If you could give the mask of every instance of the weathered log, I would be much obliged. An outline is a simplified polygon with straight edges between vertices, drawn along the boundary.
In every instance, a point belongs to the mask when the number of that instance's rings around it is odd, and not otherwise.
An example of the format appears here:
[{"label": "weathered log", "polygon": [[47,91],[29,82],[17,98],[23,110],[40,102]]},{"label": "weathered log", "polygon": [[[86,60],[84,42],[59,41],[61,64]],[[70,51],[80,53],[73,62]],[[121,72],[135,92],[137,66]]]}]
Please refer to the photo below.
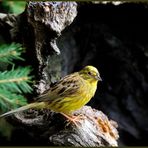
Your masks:
[{"label": "weathered log", "polygon": [[[117,129],[117,123],[113,121],[108,119],[108,118],[103,112],[93,109],[92,108],[88,106],[84,106],[83,108],[75,112],[74,115],[78,117],[80,119],[78,120],[76,125],[67,120],[67,122],[62,115],[51,112],[48,110],[43,110],[39,112],[38,111],[36,112],[32,110],[25,113],[16,114],[14,119],[14,116],[13,118],[13,122],[14,126],[16,126],[22,129],[33,138],[35,137],[37,140],[41,140],[45,141],[45,139],[47,139],[46,143],[50,143],[50,145],[63,146],[94,146],[118,146],[117,141],[119,137]],[[12,123],[12,118],[11,121]]]},{"label": "weathered log", "polygon": [[56,42],[57,38],[61,35],[61,31],[66,27],[72,23],[77,14],[77,4],[74,2],[29,2],[29,3],[26,9],[28,23],[31,24],[34,31],[35,43],[35,48],[36,54],[39,64],[40,79],[39,83],[37,87],[38,88],[40,93],[44,91],[45,89],[49,88],[49,84],[56,82],[60,77],[61,75],[61,61],[60,50],[57,45]]}]

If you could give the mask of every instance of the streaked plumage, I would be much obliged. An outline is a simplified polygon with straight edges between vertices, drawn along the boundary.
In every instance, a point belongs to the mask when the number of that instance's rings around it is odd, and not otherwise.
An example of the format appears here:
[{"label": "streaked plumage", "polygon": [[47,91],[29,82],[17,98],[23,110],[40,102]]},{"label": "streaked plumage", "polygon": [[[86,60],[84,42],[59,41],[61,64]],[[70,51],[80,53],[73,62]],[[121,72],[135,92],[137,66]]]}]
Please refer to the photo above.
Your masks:
[{"label": "streaked plumage", "polygon": [[100,75],[98,71],[95,67],[91,66],[86,66],[81,71],[73,73],[64,77],[60,81],[55,84],[48,90],[38,97],[38,101],[19,108],[15,110],[10,111],[1,115],[0,117],[2,117],[7,116],[20,111],[26,110],[30,108],[47,108],[53,110],[53,111],[63,113],[61,114],[71,115],[73,111],[74,111],[80,108],[90,101],[90,100],[94,95],[96,91],[97,87],[97,83],[100,79],[101,81]]}]

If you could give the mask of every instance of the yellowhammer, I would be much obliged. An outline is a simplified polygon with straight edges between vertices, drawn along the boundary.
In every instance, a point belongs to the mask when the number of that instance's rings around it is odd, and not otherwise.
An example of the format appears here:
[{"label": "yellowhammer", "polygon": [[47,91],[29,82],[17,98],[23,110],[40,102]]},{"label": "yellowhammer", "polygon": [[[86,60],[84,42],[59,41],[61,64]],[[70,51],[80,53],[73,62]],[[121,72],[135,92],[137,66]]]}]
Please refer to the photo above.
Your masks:
[{"label": "yellowhammer", "polygon": [[5,113],[0,116],[1,117],[7,116],[13,114],[17,112],[23,111],[32,108],[36,108],[40,109],[44,108],[54,110],[52,111],[58,112],[62,114],[71,120],[72,118],[71,119],[72,112],[80,108],[90,101],[90,100],[94,95],[96,91],[97,87],[97,82],[102,80],[101,79],[100,74],[96,68],[92,66],[85,66],[81,71],[73,73],[64,77],[58,82],[53,85],[50,89],[46,91],[41,95],[39,96],[37,101],[33,103],[31,103],[27,105],[11,111]]}]

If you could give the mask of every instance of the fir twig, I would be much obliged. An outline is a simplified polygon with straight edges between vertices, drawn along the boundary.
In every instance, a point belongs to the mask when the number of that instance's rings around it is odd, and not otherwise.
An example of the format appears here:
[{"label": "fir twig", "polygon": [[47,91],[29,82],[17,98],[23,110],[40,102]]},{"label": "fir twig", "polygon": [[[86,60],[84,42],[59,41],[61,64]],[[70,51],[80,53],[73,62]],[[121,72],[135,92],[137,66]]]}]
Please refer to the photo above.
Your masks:
[{"label": "fir twig", "polygon": [[3,110],[7,109],[5,108],[9,109],[16,108],[16,107],[21,106],[27,104],[27,102],[25,98],[21,95],[13,93],[10,92],[10,91],[2,89],[0,89],[0,103],[2,107]]},{"label": "fir twig", "polygon": [[21,92],[27,93],[32,91],[32,89],[29,85],[28,82],[31,82],[31,77],[28,76],[30,72],[30,68],[29,67],[21,68],[21,67],[19,68],[14,70],[8,71],[0,72],[0,89],[6,89],[12,92],[16,92],[23,93]]},{"label": "fir twig", "polygon": [[25,60],[19,56],[21,55],[23,49],[20,44],[16,43],[18,44],[15,43],[13,43],[9,45],[5,44],[4,44],[0,46],[0,62],[5,62],[6,63],[13,64],[12,60],[13,61],[14,59],[21,60]]},{"label": "fir twig", "polygon": [[13,60],[25,60],[19,56],[22,54],[23,49],[20,44],[13,43],[9,45],[1,45],[0,48],[0,62],[11,64],[13,65],[12,70],[8,71],[8,70],[1,72],[0,73],[0,107],[4,112],[6,109],[10,109],[15,108],[19,106],[25,105],[27,102],[23,95],[25,93],[29,93],[33,90],[32,89],[29,84],[31,81],[32,76],[29,76],[31,69],[30,67],[20,67],[16,69],[14,69],[15,64],[14,64]]}]

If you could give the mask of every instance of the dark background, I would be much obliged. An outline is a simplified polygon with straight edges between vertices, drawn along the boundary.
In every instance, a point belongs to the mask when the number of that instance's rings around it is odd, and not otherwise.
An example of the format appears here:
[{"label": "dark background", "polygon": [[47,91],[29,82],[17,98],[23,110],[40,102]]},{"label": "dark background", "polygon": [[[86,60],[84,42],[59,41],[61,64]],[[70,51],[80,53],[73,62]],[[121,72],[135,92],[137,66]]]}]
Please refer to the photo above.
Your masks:
[{"label": "dark background", "polygon": [[124,3],[119,5],[107,4],[84,4],[80,3],[78,10],[78,14],[74,22],[63,34],[59,43],[67,43],[65,49],[62,46],[63,53],[66,53],[66,48],[71,48],[70,52],[74,51],[69,60],[77,59],[74,63],[74,70],[76,71],[89,64],[96,66],[99,70],[103,81],[98,84],[98,88],[94,100],[93,98],[88,104],[97,109],[102,111],[109,116],[110,119],[116,120],[120,128],[118,128],[120,137],[119,140],[119,145],[138,146],[144,146],[148,145],[147,137],[148,133],[148,109],[147,105],[148,91],[148,18],[148,5],[144,3]]}]

